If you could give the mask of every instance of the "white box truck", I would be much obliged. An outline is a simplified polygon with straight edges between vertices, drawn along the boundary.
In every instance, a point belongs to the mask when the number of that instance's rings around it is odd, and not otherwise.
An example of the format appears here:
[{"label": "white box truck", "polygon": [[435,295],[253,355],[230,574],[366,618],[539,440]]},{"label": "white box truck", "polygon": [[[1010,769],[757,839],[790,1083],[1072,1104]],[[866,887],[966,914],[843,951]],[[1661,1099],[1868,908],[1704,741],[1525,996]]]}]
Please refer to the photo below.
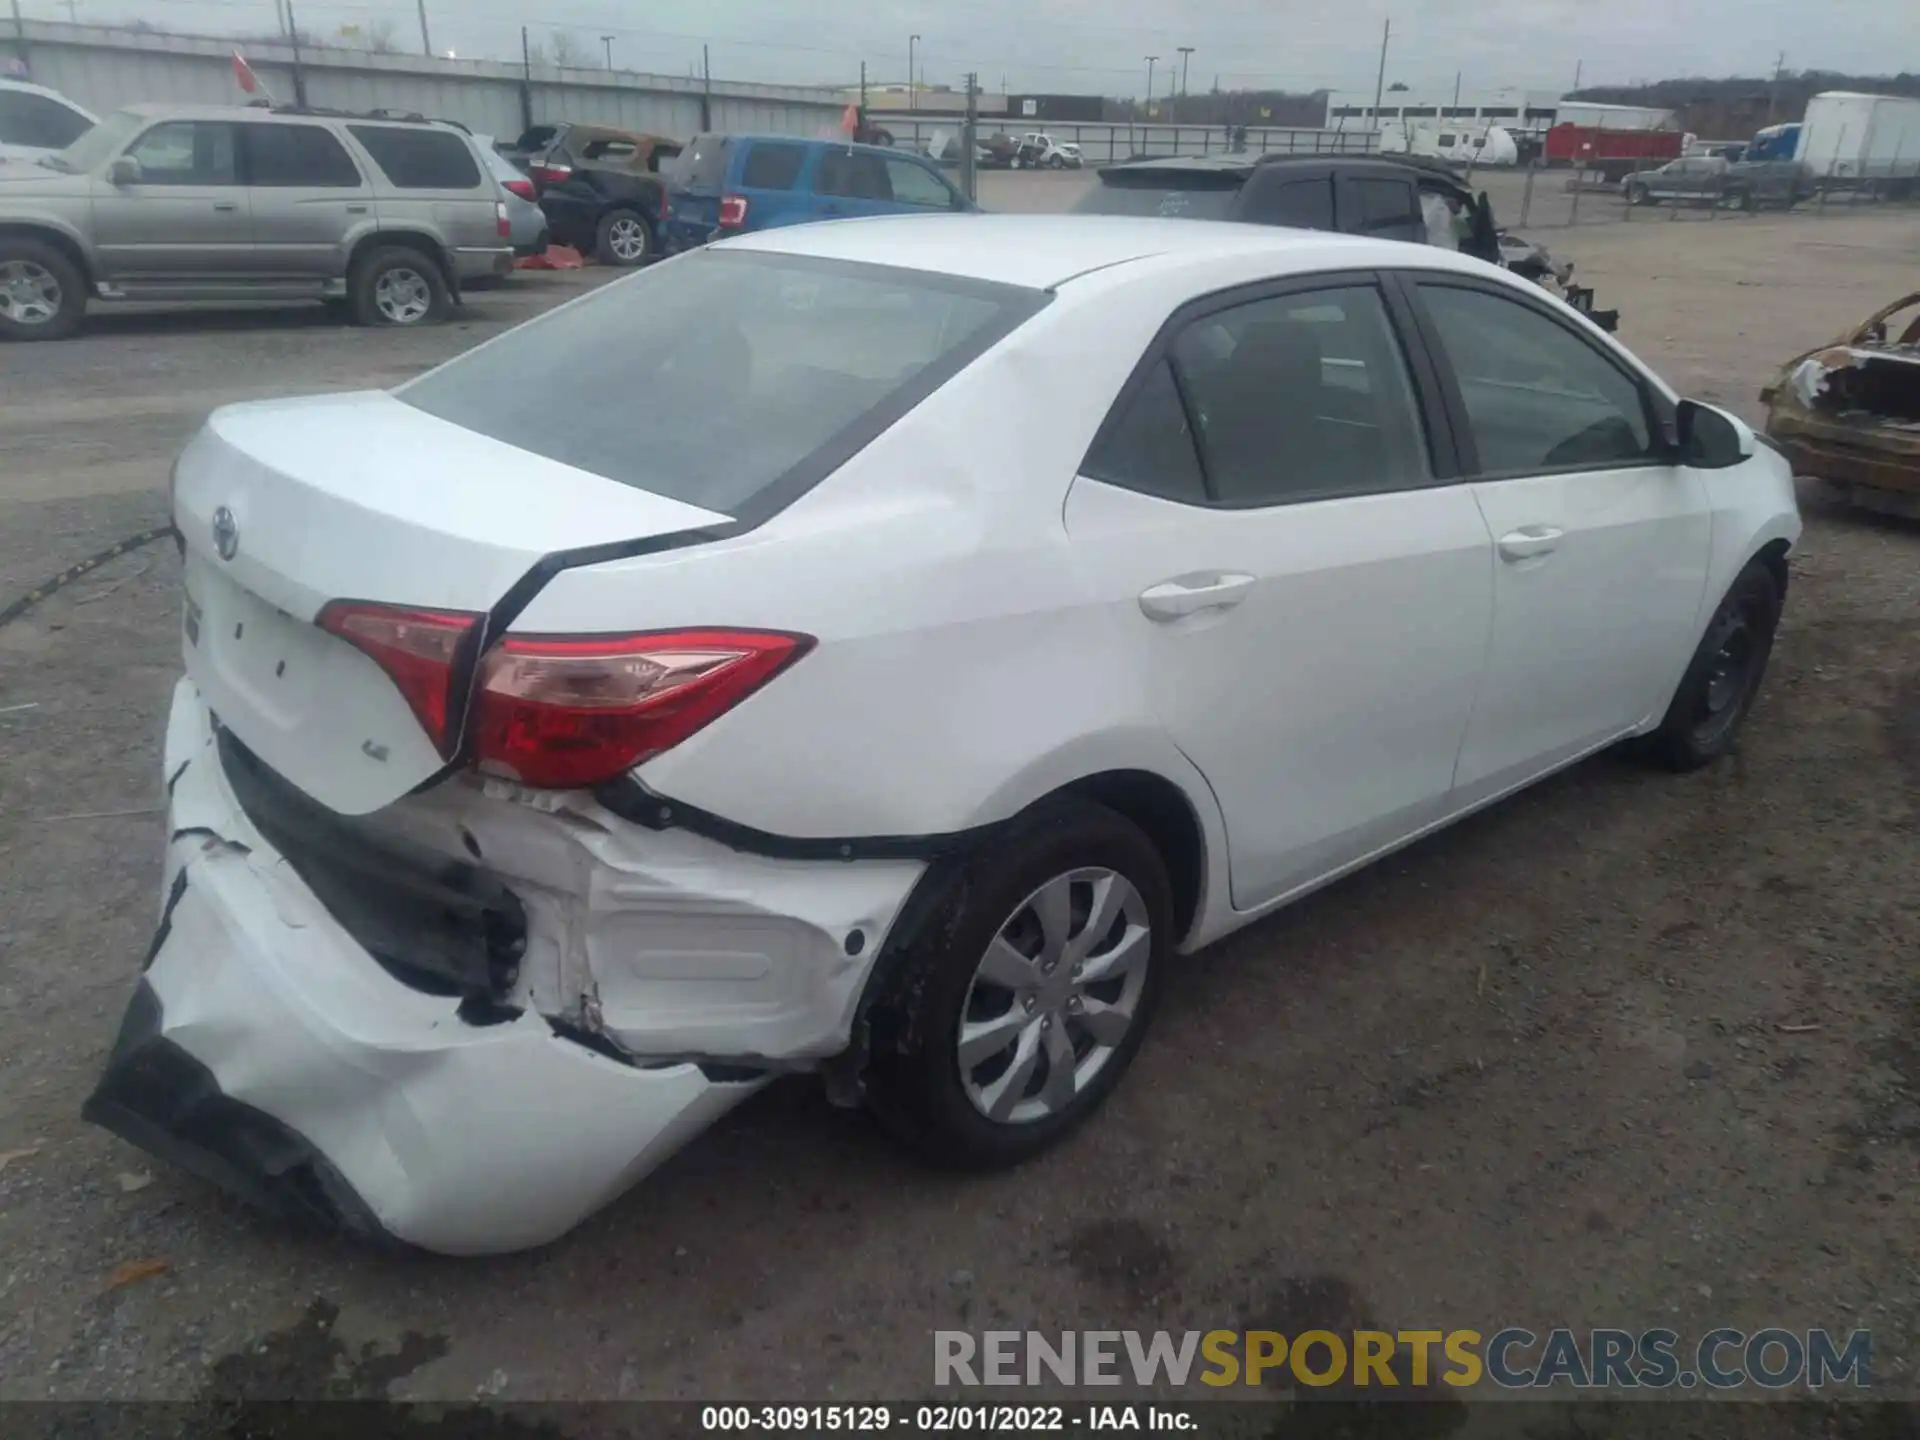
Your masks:
[{"label": "white box truck", "polygon": [[1920,100],[1849,92],[1822,92],[1808,101],[1794,157],[1816,182],[1841,181],[1870,182],[1873,188],[1888,194],[1910,193],[1920,172]]}]

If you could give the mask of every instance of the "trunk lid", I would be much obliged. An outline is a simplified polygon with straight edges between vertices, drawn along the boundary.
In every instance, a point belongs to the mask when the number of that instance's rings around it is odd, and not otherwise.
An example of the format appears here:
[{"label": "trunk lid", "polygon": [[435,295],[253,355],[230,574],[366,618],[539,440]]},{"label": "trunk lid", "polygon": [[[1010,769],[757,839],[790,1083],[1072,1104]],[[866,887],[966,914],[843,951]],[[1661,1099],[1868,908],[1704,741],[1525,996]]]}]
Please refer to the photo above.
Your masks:
[{"label": "trunk lid", "polygon": [[222,723],[274,770],[338,814],[363,814],[389,804],[437,773],[445,763],[391,678],[368,655],[312,623],[329,600],[351,600],[437,611],[485,613],[540,560],[557,551],[635,540],[723,523],[723,515],[601,477],[463,429],[378,391],[232,406],[216,412],[183,454],[176,470],[174,512],[186,552],[185,666]]}]

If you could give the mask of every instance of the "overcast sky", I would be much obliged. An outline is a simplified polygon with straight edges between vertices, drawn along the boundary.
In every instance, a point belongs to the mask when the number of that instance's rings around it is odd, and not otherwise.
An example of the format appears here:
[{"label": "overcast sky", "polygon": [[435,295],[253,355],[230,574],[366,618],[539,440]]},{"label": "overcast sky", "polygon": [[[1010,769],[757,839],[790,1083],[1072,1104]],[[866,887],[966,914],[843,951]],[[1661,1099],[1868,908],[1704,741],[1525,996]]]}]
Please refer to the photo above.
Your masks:
[{"label": "overcast sky", "polygon": [[[1193,46],[1188,84],[1195,91],[1212,86],[1372,91],[1382,22],[1393,19],[1387,81],[1450,88],[1458,70],[1469,87],[1570,88],[1578,65],[1584,83],[1619,83],[1681,75],[1766,74],[1785,51],[1788,68],[1876,73],[1920,69],[1920,0],[1335,0],[954,0],[946,5],[925,0],[425,0],[433,47],[465,56],[517,58],[523,22],[542,40],[563,28],[585,53],[602,53],[602,35],[612,34],[615,64],[624,68],[686,74],[708,41],[715,78],[841,84],[857,80],[862,59],[874,81],[899,79],[905,72],[910,34],[928,82],[954,84],[971,68],[991,91],[1005,78],[1014,90],[1140,95],[1145,89],[1146,55],[1158,54],[1155,90],[1163,95],[1179,45]],[[70,0],[22,0],[29,17],[104,22],[141,18],[176,29],[215,34],[272,31],[276,0]],[[294,0],[301,29],[323,33],[386,22],[403,48],[420,48],[415,0]]]}]

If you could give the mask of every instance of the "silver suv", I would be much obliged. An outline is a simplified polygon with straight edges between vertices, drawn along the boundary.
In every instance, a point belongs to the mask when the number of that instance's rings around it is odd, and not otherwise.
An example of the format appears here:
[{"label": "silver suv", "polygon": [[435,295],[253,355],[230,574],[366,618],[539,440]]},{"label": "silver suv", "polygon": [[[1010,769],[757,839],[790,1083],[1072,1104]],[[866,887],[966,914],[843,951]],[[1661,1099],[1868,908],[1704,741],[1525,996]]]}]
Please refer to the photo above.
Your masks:
[{"label": "silver suv", "polygon": [[0,339],[55,339],[79,329],[88,297],[109,301],[223,301],[319,299],[343,304],[358,324],[408,326],[444,319],[463,281],[511,271],[512,253],[504,196],[468,134],[438,122],[288,109],[141,105],[110,115],[64,150],[32,162],[0,163]]}]

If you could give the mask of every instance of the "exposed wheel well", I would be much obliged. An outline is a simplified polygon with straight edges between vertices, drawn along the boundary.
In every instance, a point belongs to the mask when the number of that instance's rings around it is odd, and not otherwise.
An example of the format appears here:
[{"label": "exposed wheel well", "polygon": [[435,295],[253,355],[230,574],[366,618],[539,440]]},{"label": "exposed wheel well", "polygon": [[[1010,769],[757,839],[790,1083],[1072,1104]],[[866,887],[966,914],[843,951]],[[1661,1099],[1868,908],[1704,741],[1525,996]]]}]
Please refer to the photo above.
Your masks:
[{"label": "exposed wheel well", "polygon": [[1784,539],[1776,539],[1761,549],[1754,558],[1767,566],[1772,573],[1782,597],[1786,595],[1789,574],[1787,560],[1789,552],[1789,542]]},{"label": "exposed wheel well", "polygon": [[0,226],[0,238],[28,238],[47,244],[60,251],[77,269],[91,291],[94,281],[90,265],[81,247],[68,236],[57,230],[33,225],[7,224]]},{"label": "exposed wheel well", "polygon": [[1175,910],[1176,935],[1185,936],[1196,918],[1205,875],[1205,841],[1200,823],[1185,795],[1171,781],[1147,771],[1127,770],[1100,773],[1071,783],[1063,790],[1110,808],[1136,824],[1154,844],[1167,868]]},{"label": "exposed wheel well", "polygon": [[434,262],[449,285],[453,284],[454,274],[443,247],[432,237],[424,233],[407,231],[378,231],[364,237],[356,243],[348,261],[348,272],[350,276],[367,255],[378,249],[391,247],[413,249]]}]

